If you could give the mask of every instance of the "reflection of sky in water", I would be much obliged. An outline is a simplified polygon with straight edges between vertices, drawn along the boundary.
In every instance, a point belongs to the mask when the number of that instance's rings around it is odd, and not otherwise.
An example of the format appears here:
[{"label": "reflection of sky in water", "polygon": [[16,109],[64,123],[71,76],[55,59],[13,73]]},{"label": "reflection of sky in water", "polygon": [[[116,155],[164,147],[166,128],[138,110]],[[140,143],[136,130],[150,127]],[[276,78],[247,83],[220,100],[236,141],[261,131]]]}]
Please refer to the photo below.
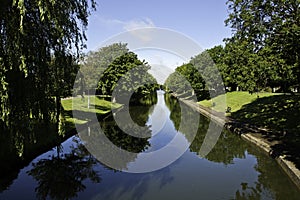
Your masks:
[{"label": "reflection of sky in water", "polygon": [[162,168],[167,166],[178,159],[186,150],[190,146],[188,141],[183,134],[177,131],[176,130],[173,123],[169,117],[171,113],[165,103],[164,96],[164,91],[160,90],[157,93],[157,104],[154,106],[152,114],[150,114],[146,125],[148,125],[152,133],[152,137],[148,140],[150,144],[150,146],[147,150],[137,154],[137,156],[135,160],[127,164],[128,170],[133,172],[146,172],[151,171]]},{"label": "reflection of sky in water", "polygon": [[159,133],[159,132],[165,125],[165,124],[168,120],[169,114],[170,116],[170,112],[169,110],[165,104],[164,97],[164,91],[160,90],[158,91],[157,92],[157,103],[154,107],[152,114],[149,116],[148,121],[146,124],[147,125],[151,125],[152,135],[153,136],[154,136]]},{"label": "reflection of sky in water", "polygon": [[[197,155],[186,152],[182,157],[171,165],[158,171],[141,174],[114,173],[104,174],[103,178],[104,182],[97,187],[93,185],[90,189],[96,194],[92,199],[116,199],[127,200],[136,199],[151,200],[155,199],[159,200],[168,199],[176,200],[187,199],[234,199],[236,190],[240,188],[241,183],[246,182],[250,188],[254,186],[257,182],[258,173],[254,169],[257,162],[255,157],[251,155],[247,155],[245,159],[236,159],[235,164],[227,166],[220,163],[214,163],[204,159],[199,159]],[[266,194],[265,199],[269,199]]]},{"label": "reflection of sky in water", "polygon": [[165,146],[173,139],[176,134],[180,134],[176,136],[181,136],[180,142],[183,142],[181,143],[186,145],[187,141],[184,136],[184,135],[176,131],[175,127],[173,123],[169,117],[170,115],[170,111],[168,107],[166,106],[164,98],[164,91],[160,90],[158,91],[157,92],[157,103],[154,107],[152,114],[149,116],[148,121],[146,125],[150,125],[150,129],[152,132],[152,136],[149,140],[149,141],[151,145],[149,149],[146,152],[154,151],[159,149]]}]

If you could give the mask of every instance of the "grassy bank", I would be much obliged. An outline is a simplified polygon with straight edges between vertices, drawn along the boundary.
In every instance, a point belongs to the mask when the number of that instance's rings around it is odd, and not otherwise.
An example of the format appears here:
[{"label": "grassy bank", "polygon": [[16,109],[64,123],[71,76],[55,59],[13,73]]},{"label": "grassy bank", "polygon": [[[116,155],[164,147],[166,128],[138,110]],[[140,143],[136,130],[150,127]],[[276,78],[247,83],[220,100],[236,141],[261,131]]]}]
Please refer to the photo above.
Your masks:
[{"label": "grassy bank", "polygon": [[[89,107],[88,106],[88,98],[86,95],[85,98],[79,97],[71,98],[62,100],[62,104],[63,110],[62,114],[66,129],[71,129],[75,127],[75,124],[83,124],[89,121],[91,115],[96,114],[96,116],[99,116],[104,115],[108,113],[113,109],[115,109],[121,107],[121,104],[113,103],[102,98],[98,96],[90,96],[90,100]],[[76,117],[72,116],[74,111],[76,113]]]},{"label": "grassy bank", "polygon": [[[287,159],[293,161],[300,170],[300,156],[299,152],[300,146],[300,95],[282,95],[284,94],[275,95],[271,93],[259,93],[259,98],[257,98],[256,94],[251,95],[246,92],[232,92],[226,94],[227,106],[232,107],[231,113],[227,113],[230,117],[246,124],[249,124],[269,130],[262,137],[270,141],[276,141],[280,142],[271,148],[280,155],[287,155]],[[220,111],[218,108],[218,103],[220,103],[220,97],[216,97],[210,101],[206,101],[198,102],[202,105]],[[215,106],[212,106],[212,102],[215,102]]]},{"label": "grassy bank", "polygon": [[199,102],[199,104],[213,109],[220,112],[224,112],[226,110],[222,109],[224,108],[224,98],[225,95],[226,103],[226,107],[230,107],[231,108],[231,112],[235,112],[239,110],[245,105],[250,103],[258,99],[258,98],[267,97],[273,96],[278,94],[272,93],[261,93],[249,94],[249,92],[229,92],[224,95],[221,95],[214,98],[210,100],[204,100]]}]

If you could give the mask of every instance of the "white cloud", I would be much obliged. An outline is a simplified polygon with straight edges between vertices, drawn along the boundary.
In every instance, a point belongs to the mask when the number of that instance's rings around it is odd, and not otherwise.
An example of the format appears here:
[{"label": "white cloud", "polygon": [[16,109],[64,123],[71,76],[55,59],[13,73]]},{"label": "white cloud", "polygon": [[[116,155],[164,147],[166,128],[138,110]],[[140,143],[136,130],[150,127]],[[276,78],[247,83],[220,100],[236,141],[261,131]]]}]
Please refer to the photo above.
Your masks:
[{"label": "white cloud", "polygon": [[146,19],[139,19],[131,20],[127,22],[125,22],[123,27],[126,31],[130,31],[135,29],[144,28],[148,28],[155,27],[155,26],[152,20],[148,18],[144,18]]},{"label": "white cloud", "polygon": [[138,19],[133,19],[128,21],[124,21],[116,19],[110,19],[104,18],[97,16],[97,20],[103,24],[107,26],[118,26],[122,28],[122,29],[126,31],[130,31],[135,29],[144,28],[155,27],[155,25],[151,19],[150,18]]},{"label": "white cloud", "polygon": [[[148,42],[151,41],[152,37],[152,33],[150,29],[146,29],[148,28],[152,28],[156,27],[153,21],[149,18],[137,19],[133,19],[128,21],[124,21],[116,19],[109,19],[101,17],[97,14],[94,19],[95,19],[95,24],[100,22],[100,27],[103,26],[107,27],[104,29],[109,30],[111,30],[116,33],[119,33],[123,31],[129,31],[131,35],[138,39],[139,40],[144,42]],[[135,31],[138,29],[143,29],[141,28],[145,28],[145,30]],[[99,24],[97,25],[99,28]]]}]

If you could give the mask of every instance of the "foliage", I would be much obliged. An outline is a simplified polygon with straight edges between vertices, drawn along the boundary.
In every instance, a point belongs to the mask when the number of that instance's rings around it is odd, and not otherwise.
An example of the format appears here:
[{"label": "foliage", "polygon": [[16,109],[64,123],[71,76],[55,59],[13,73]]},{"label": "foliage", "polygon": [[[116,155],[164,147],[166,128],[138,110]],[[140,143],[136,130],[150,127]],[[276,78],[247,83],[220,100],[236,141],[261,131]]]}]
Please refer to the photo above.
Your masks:
[{"label": "foliage", "polygon": [[135,94],[134,101],[145,96],[155,91],[158,86],[154,77],[147,72],[151,67],[144,61],[140,61],[135,53],[129,51],[127,44],[121,43],[115,43],[101,48],[95,52],[91,51],[85,57],[83,64],[81,66],[80,71],[82,76],[81,78],[83,82],[83,91],[88,90],[97,90],[96,94],[101,94],[111,96],[113,92],[118,93],[122,92],[125,96],[133,93]]},{"label": "foliage", "polygon": [[[104,71],[111,65],[113,61],[124,54],[129,52],[129,48],[128,50],[127,45],[128,44],[116,43],[105,47],[103,47],[96,51],[91,51],[86,54],[88,55],[85,55],[84,60],[80,67],[80,72],[81,72],[84,85],[84,87],[83,91],[91,89],[95,89],[98,87],[98,83],[101,76],[103,76]],[[98,88],[101,89],[103,88]]]},{"label": "foliage", "polygon": [[165,86],[169,89],[177,93],[178,94],[193,95],[195,94],[199,100],[207,99],[211,96],[214,96],[223,92],[224,91],[221,76],[218,70],[210,56],[207,50],[198,55],[191,59],[189,63],[183,65],[176,68],[175,72],[171,74],[165,82]]},{"label": "foliage", "polygon": [[300,2],[297,0],[282,0],[278,1],[264,0],[250,1],[228,0],[227,3],[230,13],[228,18],[225,22],[233,31],[233,37],[226,40],[226,49],[228,46],[229,59],[228,66],[236,75],[238,79],[236,84],[249,91],[253,91],[253,88],[260,89],[266,85],[276,87],[280,86],[283,91],[288,91],[290,86],[299,86],[300,78],[299,54],[300,50],[299,40],[300,30],[300,19],[299,10]]},{"label": "foliage", "polygon": [[85,32],[88,22],[88,16],[90,12],[90,7],[95,9],[95,4],[94,0],[90,0],[90,6],[88,0],[74,0],[53,1],[33,0],[23,1],[1,1],[0,24],[0,77],[1,85],[0,89],[1,97],[1,120],[7,124],[22,123],[25,121],[35,120],[48,122],[52,119],[54,111],[60,111],[54,103],[53,96],[63,96],[70,92],[65,90],[69,82],[61,89],[57,86],[62,85],[61,81],[68,81],[76,69],[73,64],[74,59],[78,57],[82,48],[84,48]]},{"label": "foliage", "polygon": [[179,95],[185,93],[189,93],[193,92],[190,90],[192,89],[190,85],[186,79],[183,76],[176,72],[170,74],[168,78],[166,80],[164,84],[165,89],[172,92],[176,92]]},{"label": "foliage", "polygon": [[156,81],[154,77],[148,73],[150,66],[146,63],[144,61],[140,61],[135,53],[131,52],[128,52],[113,60],[111,64],[106,68],[98,84],[98,89],[102,91],[103,94],[112,95],[113,93],[116,94],[117,101],[124,104],[122,98],[128,97],[129,100],[130,94],[134,94],[138,97],[142,97],[147,94],[154,92],[158,87]]},{"label": "foliage", "polygon": [[215,96],[224,92],[224,88],[222,78],[220,73],[213,59],[212,59],[208,50],[207,50],[192,58],[190,62],[202,77],[203,81],[205,81],[205,89],[209,91],[210,95],[211,96]]},{"label": "foliage", "polygon": [[194,91],[196,93],[198,98],[201,98],[201,95],[206,94],[205,87],[205,83],[201,75],[197,70],[198,69],[194,68],[192,64],[185,64],[181,66],[176,68],[175,72],[170,75],[165,82],[165,86],[170,90],[174,92],[179,95],[193,95]]},{"label": "foliage", "polygon": [[[113,61],[104,72],[102,77],[100,79],[98,86],[99,89],[101,89],[103,94],[107,94],[111,95],[113,92],[116,86],[118,81],[128,72],[132,69],[140,66],[145,64],[139,60],[138,61],[137,55],[132,52],[130,52],[123,55],[122,55],[114,60]],[[145,69],[147,70],[151,67],[149,67]],[[123,87],[126,87],[125,83]],[[129,78],[128,76],[127,79]]]}]

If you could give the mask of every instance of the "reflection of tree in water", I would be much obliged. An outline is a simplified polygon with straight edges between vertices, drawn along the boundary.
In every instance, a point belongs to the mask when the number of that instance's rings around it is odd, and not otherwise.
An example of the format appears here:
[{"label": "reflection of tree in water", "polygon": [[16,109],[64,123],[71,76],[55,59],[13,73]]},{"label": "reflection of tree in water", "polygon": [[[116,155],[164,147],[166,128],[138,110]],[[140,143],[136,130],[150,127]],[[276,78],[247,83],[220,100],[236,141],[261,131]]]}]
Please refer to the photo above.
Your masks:
[{"label": "reflection of tree in water", "polygon": [[198,128],[197,125],[199,124],[199,120],[201,117],[201,115],[193,110],[192,108],[188,106],[184,103],[179,101],[178,99],[169,94],[165,94],[165,99],[166,105],[170,111],[170,118],[173,123],[176,130],[179,131],[184,134],[187,140],[188,140],[191,144],[193,140],[196,132]]},{"label": "reflection of tree in water", "polygon": [[178,131],[180,126],[181,120],[181,110],[180,105],[177,99],[170,94],[166,93],[165,93],[164,97],[165,101],[165,103],[171,113],[170,114],[170,118],[172,121],[176,130]]},{"label": "reflection of tree in water", "polygon": [[[115,121],[111,121],[107,122],[102,122],[101,125],[102,130],[106,136],[114,145],[130,152],[138,153],[142,152],[147,149],[147,147],[151,144],[148,142],[148,138],[140,138],[129,135],[128,133],[133,132],[137,134],[139,134],[151,136],[151,130],[146,126],[142,127],[138,127],[135,125],[131,123],[123,123],[118,125]],[[120,129],[119,125],[121,126],[123,130]]]},{"label": "reflection of tree in water", "polygon": [[153,111],[153,106],[147,105],[143,105],[145,106],[130,106],[129,109],[130,116],[135,123],[140,126],[145,126],[146,122],[148,121],[149,115],[151,115]]},{"label": "reflection of tree in water", "polygon": [[[222,131],[222,132],[217,142],[209,153],[204,157],[213,162],[222,163],[226,165],[232,163],[234,158],[245,158],[246,143],[239,137],[227,131]],[[203,143],[204,139],[208,133],[208,129],[210,128],[214,128],[214,126],[210,127],[209,126],[210,121],[208,118],[201,116],[200,118],[200,122],[199,122],[197,135],[191,143],[190,147],[190,151],[197,153],[199,155],[200,150]],[[208,139],[206,142],[209,141]]]},{"label": "reflection of tree in water", "polygon": [[[149,114],[151,106],[145,106],[144,108],[132,106],[133,107],[126,108],[116,113],[114,117],[118,120],[118,125],[112,117],[106,119],[98,124],[98,123],[91,125],[84,131],[80,132],[80,136],[89,150],[93,155],[105,164],[111,167],[112,165],[115,169],[122,170],[126,170],[128,162],[133,162],[137,158],[137,154],[146,150],[150,145],[148,140],[151,136],[151,131],[149,126],[145,125],[148,119]],[[123,115],[123,113],[129,112],[132,117],[132,121],[128,122],[127,115]],[[131,135],[139,135],[143,137],[136,137]],[[99,129],[101,126],[101,130]]]},{"label": "reflection of tree in water", "polygon": [[[274,199],[296,199],[300,196],[300,192],[295,187],[294,191],[289,188],[294,186],[293,185],[283,172],[281,172],[276,162],[268,157],[260,151],[250,146],[239,136],[228,131],[224,130],[220,136],[216,144],[206,157],[210,161],[218,163],[222,163],[226,165],[233,164],[235,158],[246,158],[246,150],[257,158],[257,163],[255,166],[255,170],[259,173],[257,181],[249,183],[242,182],[240,189],[236,191],[235,199],[261,199],[265,198]],[[191,142],[190,151],[195,152],[198,156],[209,127],[210,119],[202,116],[200,117],[200,121],[198,127],[192,126],[187,126],[184,124],[180,124],[180,115],[178,115],[178,110],[180,109],[180,105],[174,101],[169,101],[166,97],[166,102],[171,112],[171,119],[173,123],[181,126],[181,131],[189,142]],[[194,140],[191,140],[190,133],[194,128],[198,128],[198,132]],[[193,124],[193,118],[184,119],[188,124]],[[185,112],[190,110],[188,109],[184,109]],[[190,112],[194,112],[191,109]]]},{"label": "reflection of tree in water", "polygon": [[158,87],[156,84],[152,84],[150,85],[143,85],[146,86],[150,86],[151,88],[152,89],[148,88],[149,91],[145,92],[139,91],[133,93],[130,99],[130,103],[129,101],[130,106],[150,106],[156,104],[158,99],[157,98],[157,93]]},{"label": "reflection of tree in water", "polygon": [[124,108],[120,112],[115,113],[114,117],[118,122],[117,124],[113,117],[109,118],[104,121],[100,122],[101,128],[108,139],[115,145],[121,148],[130,152],[138,153],[142,152],[147,149],[150,144],[148,140],[151,136],[151,132],[150,127],[145,124],[148,120],[149,116],[153,110],[149,104],[148,106],[131,106]]},{"label": "reflection of tree in water", "polygon": [[[254,195],[254,193],[261,193],[261,191],[265,191],[264,196],[267,192],[269,199],[299,199],[300,192],[283,171],[279,169],[279,167],[276,161],[270,158],[264,153],[254,147],[250,147],[247,149],[249,153],[255,155],[257,162],[255,166],[255,170],[259,173],[257,182],[255,182],[255,187],[250,190],[252,190],[251,194]],[[294,188],[295,189],[291,189],[291,187]],[[252,198],[247,198],[250,199]]]},{"label": "reflection of tree in water", "polygon": [[46,199],[48,196],[52,199],[69,199],[77,196],[77,193],[84,190],[85,186],[82,182],[87,179],[89,179],[95,183],[100,183],[100,178],[97,172],[92,168],[96,163],[96,161],[87,151],[82,144],[78,143],[78,139],[74,141],[77,143],[77,146],[71,148],[71,152],[67,154],[59,154],[56,156],[53,155],[50,159],[43,159],[33,164],[33,169],[27,172],[28,174],[32,176],[37,180],[38,184],[36,189],[38,199]]},{"label": "reflection of tree in water", "polygon": [[225,130],[225,132],[224,130],[219,138],[217,143],[212,150],[206,157],[209,160],[215,162],[222,163],[226,165],[228,164],[232,164],[234,158],[244,158],[246,157],[245,153],[248,145],[238,136]]},{"label": "reflection of tree in water", "polygon": [[[197,153],[199,155],[200,150],[209,128],[210,120],[204,116],[200,115],[199,122],[196,121],[195,117],[194,110],[183,104],[181,104],[173,97],[167,94],[165,97],[165,101],[167,106],[171,112],[170,117],[178,131],[180,126],[180,130],[185,136],[187,140],[191,143],[190,147],[190,151]],[[243,142],[241,138],[233,134],[226,131],[223,131],[216,144],[214,147],[206,157],[210,161],[221,163],[228,164],[232,163],[234,158],[245,158],[245,154],[246,146],[245,142]],[[181,110],[184,110],[185,114],[185,118],[181,123]],[[195,139],[192,134],[195,130],[198,129],[197,134]],[[198,126],[194,126],[194,124],[198,124]]]},{"label": "reflection of tree in water", "polygon": [[251,200],[262,199],[260,193],[261,195],[261,191],[262,192],[260,187],[258,183],[254,189],[254,187],[250,187],[249,188],[248,183],[241,183],[241,189],[237,191],[236,190],[235,199],[238,200]]},{"label": "reflection of tree in water", "polygon": [[51,124],[46,124],[39,122],[32,121],[27,123],[23,122],[15,123],[9,130],[5,129],[0,129],[0,158],[1,162],[0,167],[0,191],[5,190],[12,184],[14,179],[17,178],[19,171],[30,163],[34,158],[51,149],[61,142],[67,138],[55,132],[55,125]]}]

